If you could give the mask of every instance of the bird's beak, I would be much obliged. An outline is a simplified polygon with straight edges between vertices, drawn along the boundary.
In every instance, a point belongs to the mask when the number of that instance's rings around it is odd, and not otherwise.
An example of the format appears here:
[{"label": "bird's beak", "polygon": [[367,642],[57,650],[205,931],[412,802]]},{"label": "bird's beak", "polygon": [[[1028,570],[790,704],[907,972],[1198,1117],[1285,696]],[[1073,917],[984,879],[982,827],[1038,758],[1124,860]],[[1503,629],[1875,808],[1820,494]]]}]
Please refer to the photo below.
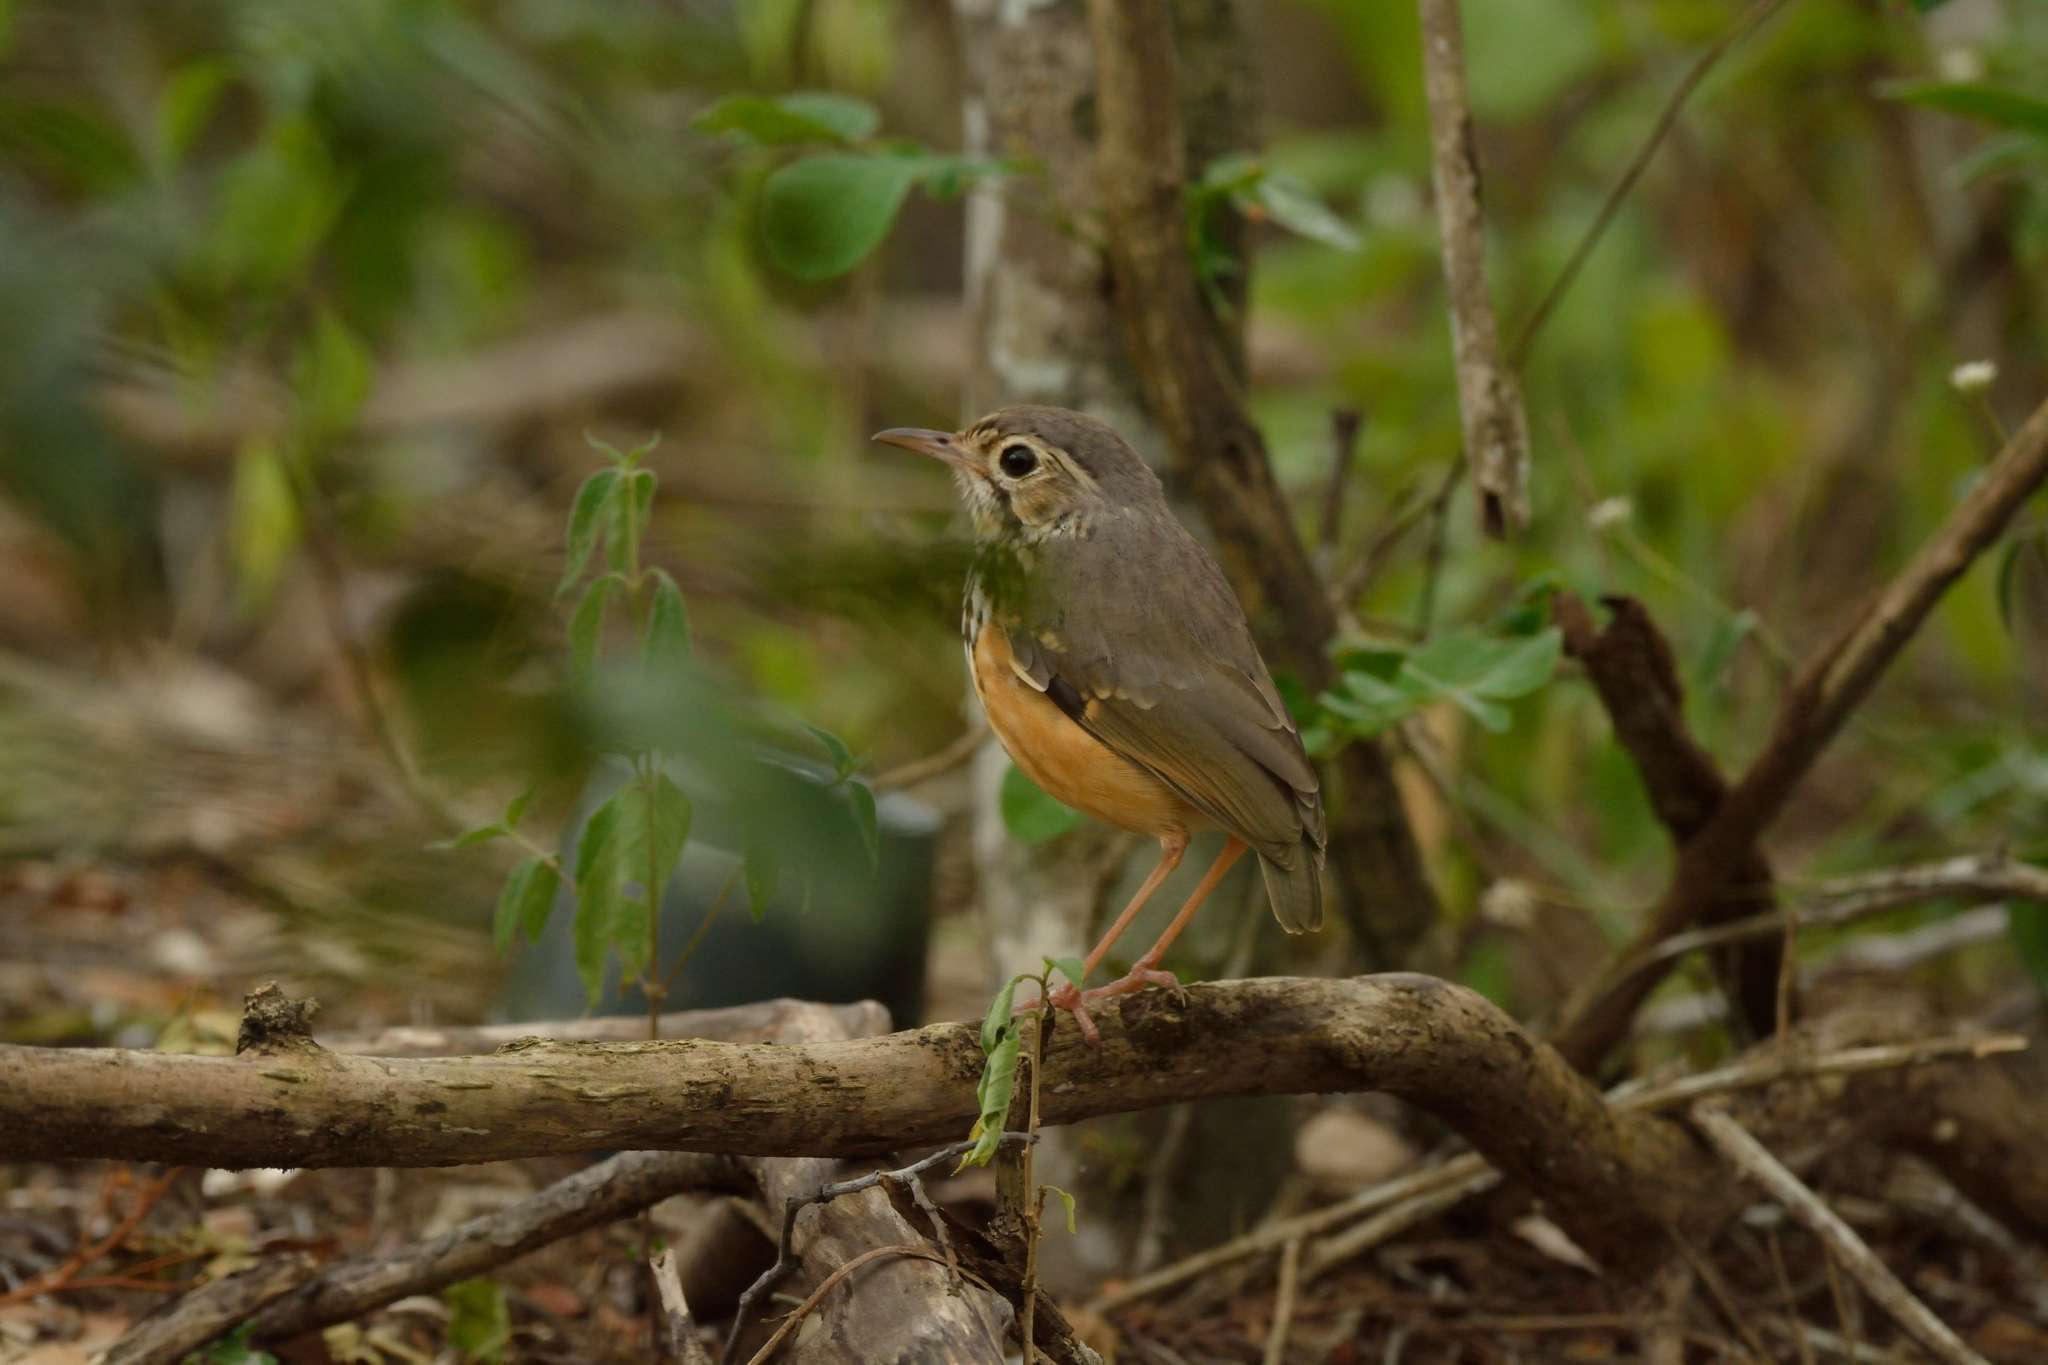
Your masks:
[{"label": "bird's beak", "polygon": [[972,470],[971,458],[958,445],[953,434],[936,430],[912,428],[891,428],[876,433],[871,439],[877,442],[892,445],[931,456],[962,470]]}]

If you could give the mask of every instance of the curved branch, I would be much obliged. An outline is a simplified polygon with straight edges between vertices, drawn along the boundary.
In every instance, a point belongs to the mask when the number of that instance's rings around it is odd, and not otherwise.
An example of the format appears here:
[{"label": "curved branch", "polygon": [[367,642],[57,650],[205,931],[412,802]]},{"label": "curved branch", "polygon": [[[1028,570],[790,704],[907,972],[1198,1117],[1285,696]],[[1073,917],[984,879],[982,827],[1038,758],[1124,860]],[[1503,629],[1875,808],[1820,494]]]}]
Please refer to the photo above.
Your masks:
[{"label": "curved branch", "polygon": [[[972,1122],[982,1058],[973,1027],[950,1023],[866,1040],[789,1045],[682,1042],[560,1045],[529,1040],[488,1056],[435,1059],[342,1057],[302,1041],[228,1059],[119,1050],[0,1047],[0,1148],[18,1160],[106,1157],[220,1166],[438,1165],[611,1148],[859,1155],[958,1138]],[[1264,979],[1194,986],[1183,1006],[1159,991],[1123,998],[1098,1014],[1104,1041],[1091,1047],[1062,1027],[1048,1047],[1044,1120],[1056,1124],[1208,1096],[1384,1090],[1409,1099],[1455,1128],[1503,1171],[1546,1197],[1573,1236],[1596,1255],[1636,1256],[1699,1199],[1696,1150],[1678,1127],[1655,1117],[1611,1115],[1596,1090],[1479,995],[1429,977],[1392,975],[1348,980]]]},{"label": "curved branch", "polygon": [[1653,957],[1658,943],[1692,924],[1741,871],[1741,854],[1773,823],[1813,764],[1956,579],[1998,538],[2026,500],[2048,477],[2048,401],[2010,438],[1969,492],[1910,561],[1833,641],[1803,667],[1779,709],[1770,740],[1696,835],[1684,843],[1663,898],[1615,962],[1643,965],[1602,973],[1575,997],[1554,1042],[1581,1069],[1593,1070],[1625,1035],[1637,1009],[1670,970],[1670,963]]}]

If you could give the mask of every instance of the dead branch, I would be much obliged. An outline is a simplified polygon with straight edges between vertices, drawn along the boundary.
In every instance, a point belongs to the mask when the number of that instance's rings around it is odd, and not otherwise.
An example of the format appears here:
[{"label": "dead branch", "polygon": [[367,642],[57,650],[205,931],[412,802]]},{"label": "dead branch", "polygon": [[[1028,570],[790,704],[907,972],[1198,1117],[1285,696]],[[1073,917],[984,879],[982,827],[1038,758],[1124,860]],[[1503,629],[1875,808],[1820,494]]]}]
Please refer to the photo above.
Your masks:
[{"label": "dead branch", "polygon": [[1664,897],[1616,961],[1645,959],[1645,965],[1611,979],[1605,972],[1573,1000],[1554,1043],[1580,1069],[1593,1069],[1626,1034],[1635,1011],[1670,969],[1668,963],[1646,961],[1657,944],[1694,922],[1737,873],[1740,856],[1775,819],[1819,755],[1924,620],[1945,591],[2000,534],[2030,494],[2048,477],[2048,403],[2043,403],[2017,431],[1925,545],[1841,634],[1802,669],[1781,705],[1771,739],[1698,834],[1683,846]]},{"label": "dead branch", "polygon": [[[473,1026],[396,1026],[365,1034],[345,1035],[321,1044],[334,1053],[390,1057],[413,1056],[452,1056],[485,1052],[537,1037],[560,1043],[640,1041],[647,1036],[647,1021],[641,1016],[601,1016],[588,1018]],[[799,1021],[807,1025],[801,1035],[821,1042],[826,1037],[859,1038],[885,1033],[891,1025],[887,1009],[874,1000],[835,1005],[781,998],[722,1008],[665,1012],[658,1019],[663,1038],[750,1042],[793,1039]]]},{"label": "dead branch", "polygon": [[1948,1365],[1989,1365],[1898,1280],[1870,1249],[1860,1236],[1729,1114],[1704,1105],[1693,1110],[1692,1119],[1718,1151],[1744,1175],[1767,1191],[1793,1218],[1819,1237],[1862,1287],[1914,1339]]},{"label": "dead branch", "polygon": [[[2048,904],[2048,871],[1996,854],[1964,856],[1921,865],[1881,870],[1821,882],[1810,893],[1815,903],[1795,911],[1774,911],[1677,934],[1656,945],[1654,958],[1672,960],[1694,951],[1781,934],[1788,917],[1796,919],[1799,930],[1842,927],[1884,912],[1942,896],[1983,901],[2031,901]],[[1629,963],[1618,969],[1624,971],[1637,964]]]},{"label": "dead branch", "polygon": [[1481,181],[1475,134],[1466,91],[1464,48],[1459,0],[1419,0],[1424,75],[1431,134],[1433,182],[1451,321],[1455,367],[1466,458],[1478,496],[1483,530],[1495,539],[1528,524],[1529,437],[1518,378],[1501,358],[1497,324],[1485,279]]},{"label": "dead branch", "polygon": [[[874,1039],[789,1046],[691,1041],[627,1044],[519,1043],[490,1056],[435,1059],[344,1057],[305,1043],[228,1058],[103,1049],[0,1048],[0,1148],[19,1160],[124,1157],[217,1166],[438,1165],[609,1148],[860,1155],[959,1138],[971,1123],[982,1056],[971,1026],[939,1025]],[[1694,1196],[1689,1140],[1671,1124],[1612,1117],[1595,1091],[1477,994],[1428,977],[1395,975],[1347,980],[1264,979],[1194,986],[1184,1005],[1158,991],[1125,998],[1100,1013],[1103,1043],[1091,1047],[1063,1027],[1049,1040],[1044,1121],[1057,1124],[1206,1096],[1384,1090],[1406,1097],[1453,1126],[1508,1174],[1543,1192],[1582,1247],[1635,1258]]]},{"label": "dead branch", "polygon": [[[1601,599],[1611,616],[1605,628],[1598,627],[1586,605],[1573,593],[1560,591],[1553,603],[1553,617],[1562,631],[1566,652],[1581,663],[1649,795],[1651,807],[1677,847],[1682,847],[1708,824],[1726,797],[1728,785],[1714,759],[1694,740],[1685,722],[1683,689],[1670,645],[1640,602],[1624,595]],[[1773,1032],[1782,949],[1777,941],[1761,941],[1714,957],[1715,974],[1753,1039]],[[1701,916],[1712,925],[1769,915],[1773,905],[1773,871],[1753,841],[1737,853],[1740,863]]]},{"label": "dead branch", "polygon": [[1773,14],[1785,0],[1756,0],[1693,64],[1672,91],[1651,130],[1599,208],[1590,226],[1519,332],[1510,361],[1518,373],[1524,370],[1538,335],[1588,259],[1628,195],[1675,124],[1691,94],[1726,53]]},{"label": "dead branch", "polygon": [[316,1271],[312,1258],[302,1255],[267,1255],[253,1265],[168,1302],[157,1311],[135,1322],[102,1358],[101,1365],[173,1365],[250,1318],[265,1306],[311,1278]]},{"label": "dead branch", "polygon": [[[1264,438],[1246,407],[1243,382],[1205,306],[1187,247],[1184,197],[1185,155],[1173,26],[1162,0],[1090,0],[1088,8],[1097,64],[1098,170],[1112,285],[1128,353],[1148,408],[1165,436],[1175,469],[1213,528],[1224,567],[1262,637],[1269,661],[1319,690],[1331,677],[1325,646],[1337,630],[1336,612],[1313,567],[1272,469]],[[1370,962],[1409,963],[1437,918],[1437,908],[1384,753],[1375,743],[1348,744],[1338,760],[1329,844],[1347,924]]]},{"label": "dead branch", "polygon": [[624,1152],[589,1167],[503,1209],[467,1221],[434,1238],[389,1255],[368,1256],[336,1265],[266,1306],[253,1317],[250,1337],[257,1341],[280,1341],[353,1319],[409,1295],[434,1293],[460,1280],[485,1273],[535,1249],[630,1216],[679,1192],[704,1189],[751,1190],[754,1180],[731,1158],[684,1152]]}]

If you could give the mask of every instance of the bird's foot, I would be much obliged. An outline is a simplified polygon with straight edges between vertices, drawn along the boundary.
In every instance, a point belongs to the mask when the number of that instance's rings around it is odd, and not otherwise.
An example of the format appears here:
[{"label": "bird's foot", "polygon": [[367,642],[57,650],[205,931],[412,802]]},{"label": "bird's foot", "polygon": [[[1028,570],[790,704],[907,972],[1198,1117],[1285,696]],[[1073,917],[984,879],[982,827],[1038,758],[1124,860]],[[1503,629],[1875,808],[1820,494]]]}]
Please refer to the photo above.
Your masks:
[{"label": "bird's foot", "polygon": [[[1100,1044],[1099,1031],[1088,1010],[1089,1004],[1142,990],[1149,986],[1159,986],[1173,991],[1183,1005],[1187,998],[1185,990],[1172,972],[1158,969],[1142,959],[1122,977],[1104,985],[1083,991],[1070,984],[1061,984],[1050,993],[1049,1002],[1054,1007],[1071,1013],[1085,1040],[1091,1044]],[[1038,1001],[1017,1005],[1015,1012],[1021,1014],[1038,1009]]]}]

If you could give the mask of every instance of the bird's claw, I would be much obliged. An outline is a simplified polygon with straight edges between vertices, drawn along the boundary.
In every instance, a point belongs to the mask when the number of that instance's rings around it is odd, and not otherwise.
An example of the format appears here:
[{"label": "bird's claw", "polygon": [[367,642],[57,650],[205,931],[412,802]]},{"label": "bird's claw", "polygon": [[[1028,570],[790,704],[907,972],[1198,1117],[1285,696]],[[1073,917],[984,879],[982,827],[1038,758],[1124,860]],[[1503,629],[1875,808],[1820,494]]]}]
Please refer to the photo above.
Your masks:
[{"label": "bird's claw", "polygon": [[[1152,967],[1141,962],[1122,977],[1104,985],[1083,991],[1066,982],[1053,989],[1047,998],[1052,1007],[1071,1012],[1085,1040],[1091,1044],[1100,1044],[1100,1033],[1088,1010],[1088,1004],[1143,990],[1150,985],[1172,990],[1178,1003],[1185,1006],[1188,1000],[1187,992],[1174,973]],[[1014,1014],[1022,1014],[1037,1010],[1041,1002],[1035,1000],[1015,1006]]]}]

